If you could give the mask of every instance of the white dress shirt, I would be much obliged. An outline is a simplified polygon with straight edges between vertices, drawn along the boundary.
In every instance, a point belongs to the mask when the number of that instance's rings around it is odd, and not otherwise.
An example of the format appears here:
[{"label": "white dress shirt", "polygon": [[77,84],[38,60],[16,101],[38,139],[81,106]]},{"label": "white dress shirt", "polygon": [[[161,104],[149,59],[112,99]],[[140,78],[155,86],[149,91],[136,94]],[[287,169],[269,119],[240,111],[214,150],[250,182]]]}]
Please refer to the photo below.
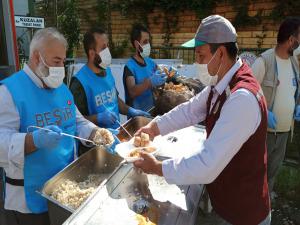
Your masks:
[{"label": "white dress shirt", "polygon": [[[194,155],[187,157],[165,160],[162,166],[163,174],[168,183],[172,183],[180,185],[195,184],[207,184],[213,182],[240,149],[241,147],[256,130],[261,122],[261,114],[259,105],[255,96],[249,91],[245,89],[239,89],[228,96],[222,108],[220,116],[213,129],[208,139],[205,140],[203,146],[199,146],[199,151]],[[155,118],[161,135],[165,135],[176,130],[184,128],[198,123],[205,120],[207,108],[207,100],[211,87],[206,87],[203,91],[191,99],[187,102],[180,105],[161,117]],[[236,71],[241,67],[242,63],[240,58],[227,73],[223,78],[213,89],[214,93],[210,110],[216,101],[218,96],[222,94],[224,90],[228,90],[228,85]]]},{"label": "white dress shirt", "polygon": [[[17,109],[13,101],[13,98],[5,85],[0,85],[0,105],[1,103],[0,112],[0,167],[3,167],[7,176],[13,179],[24,179],[23,173],[24,159],[24,149],[26,133],[19,133],[20,123],[20,117]],[[31,213],[31,212],[26,205],[24,187],[9,185],[11,184],[6,184],[5,206],[4,207],[5,209],[18,211],[24,213]],[[97,126],[84,118],[76,107],[76,121],[77,129],[76,131],[78,136],[88,139],[92,131]],[[39,88],[43,88],[43,85],[41,81],[26,64],[24,67],[24,71],[33,81]]]}]

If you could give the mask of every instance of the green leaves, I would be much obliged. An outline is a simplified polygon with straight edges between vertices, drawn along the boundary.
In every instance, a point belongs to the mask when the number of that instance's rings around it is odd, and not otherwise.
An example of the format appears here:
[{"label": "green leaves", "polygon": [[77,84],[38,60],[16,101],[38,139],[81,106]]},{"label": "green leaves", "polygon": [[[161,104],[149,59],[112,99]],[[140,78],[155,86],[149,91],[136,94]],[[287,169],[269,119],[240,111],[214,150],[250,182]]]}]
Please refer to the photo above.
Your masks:
[{"label": "green leaves", "polygon": [[68,0],[63,7],[63,10],[61,14],[57,16],[57,21],[58,29],[63,33],[66,38],[68,42],[68,44],[67,57],[73,57],[73,53],[74,49],[79,47],[80,37],[80,23],[77,5],[75,0]]}]

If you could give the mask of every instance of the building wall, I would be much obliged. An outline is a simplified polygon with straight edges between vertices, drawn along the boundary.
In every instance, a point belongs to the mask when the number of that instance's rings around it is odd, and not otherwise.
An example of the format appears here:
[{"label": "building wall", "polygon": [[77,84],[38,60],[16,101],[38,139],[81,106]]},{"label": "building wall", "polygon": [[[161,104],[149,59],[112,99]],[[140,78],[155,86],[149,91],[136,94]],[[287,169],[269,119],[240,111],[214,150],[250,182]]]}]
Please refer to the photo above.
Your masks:
[{"label": "building wall", "polygon": [[[253,26],[237,27],[238,37],[238,43],[241,48],[270,48],[276,44],[277,29],[279,24],[267,19],[264,19],[261,25]],[[194,35],[200,23],[200,20],[193,11],[183,11],[178,14],[178,22],[176,30],[171,36],[169,44],[174,47],[179,46],[186,41],[194,37]],[[130,47],[129,38],[129,33],[132,25],[135,21],[124,16],[123,17],[119,11],[111,11],[111,36],[114,44],[118,45],[127,39]],[[164,14],[161,10],[155,10],[148,15],[149,27],[152,34],[152,46],[162,46],[164,42],[163,37],[165,33],[163,28]],[[87,19],[86,13],[88,13],[92,20],[96,21],[97,17],[97,0],[78,0],[79,14],[80,12],[81,30],[82,34],[91,27],[91,23]],[[254,3],[249,5],[249,15],[254,16],[257,12],[261,10],[264,16],[268,15],[272,10],[276,4],[274,0],[258,0]],[[219,14],[227,18],[232,21],[237,13],[229,3],[221,3],[223,4],[218,4],[214,11],[215,14]],[[78,56],[85,56],[81,45],[76,54]],[[127,51],[125,56],[129,55],[131,51]]]},{"label": "building wall", "polygon": [[[257,42],[260,41],[259,36],[263,35],[263,25],[267,31],[264,32],[266,36],[261,47],[266,48],[272,47],[276,42],[276,38],[278,25],[272,21],[265,19],[261,25],[252,27],[248,26],[241,28],[237,28],[239,38],[237,39],[241,48],[253,48],[257,47]],[[195,13],[191,11],[184,11],[179,14],[178,29],[172,36],[171,43],[173,46],[177,46],[189,39],[192,39],[200,23],[200,19],[198,19]],[[111,13],[112,17],[112,28],[113,40],[117,42],[122,41],[122,39],[127,38],[128,31],[131,27],[131,21],[125,17],[121,16],[120,12],[114,11]],[[154,12],[148,15],[149,24],[149,28],[152,34],[153,40],[152,39],[153,45],[158,46],[163,44],[162,36],[165,34],[161,31],[163,30],[162,18],[155,22],[155,18],[160,15],[163,16],[163,12],[156,10]],[[255,15],[260,10],[262,10],[263,15],[268,15],[274,7],[276,3],[271,0],[261,0],[257,3],[249,5],[249,16]],[[215,14],[221,15],[232,21],[237,13],[231,5],[225,3],[223,4],[219,4],[214,11]]]}]

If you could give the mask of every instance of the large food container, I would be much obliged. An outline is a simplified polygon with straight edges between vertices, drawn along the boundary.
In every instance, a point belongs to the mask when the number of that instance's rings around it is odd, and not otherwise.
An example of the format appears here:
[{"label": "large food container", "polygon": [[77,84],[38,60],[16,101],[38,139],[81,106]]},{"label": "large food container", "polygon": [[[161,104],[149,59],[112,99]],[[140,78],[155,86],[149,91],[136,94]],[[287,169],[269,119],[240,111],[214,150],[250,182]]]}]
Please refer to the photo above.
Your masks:
[{"label": "large food container", "polygon": [[[113,155],[108,153],[104,150],[100,148],[96,147],[89,151],[84,154],[79,158],[64,169],[59,173],[49,180],[44,186],[41,193],[47,200],[48,204],[48,208],[51,225],[61,225],[75,210],[71,208],[60,203],[51,196],[53,190],[57,187],[67,179],[80,182],[86,179],[89,174],[99,174],[103,177],[103,181],[100,186],[104,185],[105,181],[119,165],[122,160],[118,155]],[[141,127],[149,123],[151,119],[144,117],[139,116],[131,119],[122,126],[132,135]],[[118,138],[122,141],[126,141],[130,139],[130,137],[121,126]]]},{"label": "large food container", "polygon": [[[147,175],[141,172],[130,164],[122,164],[118,169],[102,188],[98,189],[95,195],[86,202],[63,224],[66,225],[142,225],[146,224],[157,225],[190,225],[194,224],[197,214],[197,205],[201,195],[202,187],[197,185],[180,187],[175,185],[171,185],[167,184],[164,178],[154,175]],[[149,223],[146,223],[145,217],[140,214],[148,215]]]},{"label": "large food container", "polygon": [[[147,224],[156,225],[194,225],[198,211],[198,204],[202,194],[203,189],[203,185],[178,186],[168,184],[163,177],[152,175],[146,175],[139,170],[133,167],[132,163],[121,163],[120,165],[101,188],[97,189],[96,193],[84,203],[72,215],[63,225],[142,225]],[[172,133],[163,137],[160,136],[153,140],[161,143],[162,148],[159,154],[158,158],[163,159],[167,157],[179,157],[192,154],[199,149],[199,144],[201,144],[205,138],[205,130],[201,127],[192,126]],[[149,224],[141,220],[140,213],[149,215]],[[147,122],[143,119],[136,119],[134,123],[142,125]],[[126,126],[129,130],[133,127],[140,128],[136,125],[132,125],[133,122],[129,122]],[[134,132],[134,128],[130,133]]]},{"label": "large food container", "polygon": [[[146,200],[151,211],[157,218],[155,222],[160,225],[181,225],[194,224],[195,218],[197,214],[197,206],[203,189],[202,185],[181,186],[171,185],[167,184],[164,178],[153,175],[147,175],[134,168],[132,164],[122,163],[122,159],[118,156],[112,155],[101,149],[94,148],[82,156],[46,183],[42,191],[43,196],[48,199],[49,212],[51,225],[56,225],[61,224],[66,220],[65,225],[112,225],[116,224],[121,225],[133,225],[137,224],[136,211],[139,210],[141,201]],[[86,178],[90,173],[100,173],[104,175],[104,180],[94,194],[93,194],[75,211],[61,204],[51,197],[51,194],[55,188],[67,179],[80,181]],[[204,128],[194,127],[189,127],[163,137],[159,136],[154,141],[159,141],[162,147],[160,154],[161,159],[168,157],[180,157],[183,155],[191,154],[198,149],[205,136]],[[143,117],[136,117],[126,122],[123,126],[131,134],[129,135],[121,127],[118,137],[121,141],[126,141],[141,127],[149,123],[151,119]]]},{"label": "large food container", "polygon": [[86,179],[89,174],[99,174],[103,177],[103,181],[100,186],[105,183],[105,179],[107,179],[117,167],[122,160],[119,156],[108,154],[105,150],[101,148],[95,147],[89,151],[84,154],[79,158],[64,169],[45,184],[41,192],[41,193],[46,199],[47,197],[49,215],[51,223],[51,225],[61,225],[75,210],[71,208],[63,205],[51,197],[52,191],[67,179],[80,182]]}]

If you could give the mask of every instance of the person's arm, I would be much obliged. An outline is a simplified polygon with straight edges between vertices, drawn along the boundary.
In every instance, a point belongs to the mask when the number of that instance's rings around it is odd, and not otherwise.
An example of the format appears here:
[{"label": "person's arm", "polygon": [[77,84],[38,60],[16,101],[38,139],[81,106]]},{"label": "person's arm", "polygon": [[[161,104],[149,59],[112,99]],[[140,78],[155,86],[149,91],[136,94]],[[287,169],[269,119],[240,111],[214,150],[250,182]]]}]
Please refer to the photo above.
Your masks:
[{"label": "person's arm", "polygon": [[91,122],[95,124],[98,124],[97,114],[93,114],[95,115],[85,116],[83,117],[85,118]]},{"label": "person's arm", "polygon": [[206,118],[207,108],[206,104],[208,96],[210,91],[210,87],[206,87],[203,91],[198,94],[187,102],[181,104],[176,107],[169,112],[160,117],[156,117],[154,120],[156,123],[161,135],[165,135],[172,132],[201,122]]},{"label": "person's arm", "polygon": [[125,103],[119,96],[118,98],[118,105],[120,113],[124,115],[127,115],[128,113],[129,106],[125,104]]},{"label": "person's arm", "polygon": [[264,78],[265,74],[265,65],[264,61],[262,57],[258,57],[255,61],[251,67],[251,68],[253,72],[253,74],[256,78],[260,84],[261,84]]},{"label": "person's arm", "polygon": [[79,80],[75,77],[73,77],[70,86],[70,90],[72,93],[74,97],[75,104],[77,107],[80,113],[87,119],[93,123],[96,124],[98,123],[97,119],[97,115],[89,115],[88,108],[87,97],[84,89],[82,85]]},{"label": "person's arm", "polygon": [[31,133],[27,133],[25,137],[25,155],[26,155],[33,153],[36,149],[36,145],[35,147],[33,137]]},{"label": "person's arm", "polygon": [[[23,167],[24,163],[24,159],[26,152],[31,152],[31,150],[34,150],[32,146],[33,143],[31,139],[26,145],[25,141],[27,134],[19,132],[20,123],[20,119],[19,114],[15,105],[14,104],[12,97],[5,85],[0,85],[0,100],[1,104],[0,111],[0,167],[6,168],[8,172],[8,167],[12,166],[15,168],[17,167],[22,172]],[[19,170],[12,169],[12,171],[17,171]]]},{"label": "person's arm", "polygon": [[141,95],[141,94],[147,90],[152,88],[151,82],[149,79],[145,79],[142,84],[137,84],[136,85],[134,76],[127,66],[125,66],[124,69],[124,73],[123,75],[125,80],[126,88],[130,97],[133,98],[134,98]]},{"label": "person's arm", "polygon": [[[261,121],[261,113],[256,97],[246,89],[240,89],[231,95],[229,99],[225,103],[222,109],[220,117],[216,123],[209,137],[199,149],[198,153],[192,156],[184,158],[167,160],[162,162],[162,172],[168,183],[183,184],[207,184],[213,182],[238,152],[242,146],[257,129]],[[155,171],[160,171],[158,167]]]},{"label": "person's arm", "polygon": [[[94,133],[97,128],[98,130],[98,126],[91,122],[82,115],[76,107],[76,132],[79,137],[86,139],[91,139],[92,135],[93,137],[93,131]],[[87,144],[85,142],[81,142],[85,145]]]}]

